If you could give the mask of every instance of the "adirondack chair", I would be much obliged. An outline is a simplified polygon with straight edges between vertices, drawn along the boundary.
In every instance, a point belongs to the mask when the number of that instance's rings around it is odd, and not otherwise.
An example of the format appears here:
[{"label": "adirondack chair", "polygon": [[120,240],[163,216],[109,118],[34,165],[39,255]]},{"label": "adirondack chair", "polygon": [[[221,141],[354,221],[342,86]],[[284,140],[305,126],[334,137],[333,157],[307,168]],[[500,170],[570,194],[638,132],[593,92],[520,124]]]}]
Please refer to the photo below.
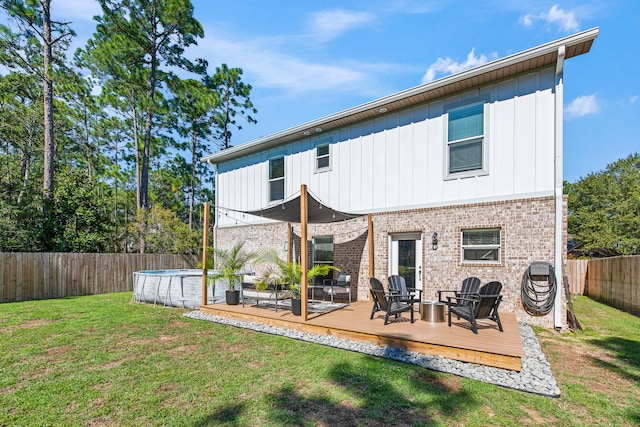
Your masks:
[{"label": "adirondack chair", "polygon": [[475,277],[469,277],[463,280],[461,288],[458,290],[438,290],[438,298],[439,302],[446,302],[441,295],[444,293],[453,293],[456,299],[461,299],[456,303],[459,305],[467,305],[468,301],[462,298],[468,298],[472,295],[477,293],[480,287],[481,282],[479,278]]},{"label": "adirondack chair", "polygon": [[370,278],[370,290],[374,303],[372,310],[370,319],[373,319],[375,313],[379,311],[385,311],[385,318],[384,325],[388,325],[390,316],[395,316],[397,319],[402,312],[410,311],[411,323],[414,323],[413,304],[416,302],[412,300],[406,301],[402,301],[400,295],[396,294],[390,294],[385,292],[383,285],[377,278]]},{"label": "adirondack chair", "polygon": [[[401,297],[401,301],[413,301],[417,303],[421,302],[422,298],[422,290],[413,288],[407,287],[405,277],[398,275],[392,275],[388,277],[388,288],[390,293],[398,293]],[[418,293],[418,296],[415,294]]]},{"label": "adirondack chair", "polygon": [[[456,315],[458,319],[462,317],[471,323],[473,332],[477,335],[477,319],[489,319],[497,323],[499,330],[503,333],[503,329],[498,312],[498,308],[502,300],[502,295],[500,295],[502,284],[496,281],[492,281],[481,287],[477,294],[469,297],[447,297],[448,311],[448,325],[451,326],[451,317],[452,313]],[[461,300],[467,301],[466,305],[460,305]]]}]

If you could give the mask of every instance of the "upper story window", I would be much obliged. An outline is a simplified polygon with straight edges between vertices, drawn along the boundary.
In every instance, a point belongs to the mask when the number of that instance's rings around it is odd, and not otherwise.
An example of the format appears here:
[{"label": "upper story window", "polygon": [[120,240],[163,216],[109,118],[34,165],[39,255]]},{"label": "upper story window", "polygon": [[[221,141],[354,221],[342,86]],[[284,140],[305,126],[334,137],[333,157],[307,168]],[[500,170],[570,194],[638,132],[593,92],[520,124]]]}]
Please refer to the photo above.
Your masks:
[{"label": "upper story window", "polygon": [[325,144],[316,147],[316,170],[318,171],[328,169],[330,168],[330,148],[329,144]]},{"label": "upper story window", "polygon": [[284,199],[284,157],[277,157],[269,160],[269,201],[275,201]]},{"label": "upper story window", "polygon": [[462,230],[462,262],[475,262],[498,263],[501,261],[501,228],[488,228],[486,229],[474,229]]},{"label": "upper story window", "polygon": [[485,120],[484,107],[484,102],[480,102],[460,107],[452,108],[447,111],[448,115],[447,140],[447,176],[469,173],[476,173],[484,170],[484,153],[486,148],[484,124]]}]

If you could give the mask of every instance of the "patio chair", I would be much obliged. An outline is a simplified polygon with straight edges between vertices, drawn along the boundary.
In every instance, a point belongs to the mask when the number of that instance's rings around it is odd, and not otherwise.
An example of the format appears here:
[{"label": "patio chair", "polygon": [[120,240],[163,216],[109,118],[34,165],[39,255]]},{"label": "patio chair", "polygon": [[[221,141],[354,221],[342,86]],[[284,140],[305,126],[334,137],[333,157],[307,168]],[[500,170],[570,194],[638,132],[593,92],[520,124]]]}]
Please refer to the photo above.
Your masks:
[{"label": "patio chair", "polygon": [[[473,332],[477,335],[477,319],[489,319],[497,323],[499,330],[503,333],[503,329],[498,312],[498,308],[502,300],[502,295],[500,295],[502,284],[496,281],[492,281],[481,287],[478,293],[469,297],[447,297],[448,311],[448,325],[451,326],[451,315],[454,314],[460,319],[461,317],[467,320],[471,323]],[[467,301],[467,305],[460,305],[461,300]],[[453,300],[458,300],[456,305]]]},{"label": "patio chair", "polygon": [[[245,306],[245,302],[251,304],[255,299],[255,306],[260,308],[260,299],[262,294],[263,300],[266,300],[265,305],[273,298],[275,297],[275,311],[278,312],[279,290],[280,285],[277,284],[267,285],[260,283],[260,277],[252,275],[244,275],[241,284],[240,295],[240,299],[243,309]],[[266,295],[268,292],[270,295]]]},{"label": "patio chair", "polygon": [[333,304],[334,296],[339,295],[348,296],[349,303],[351,303],[351,275],[346,275],[340,274],[336,280],[330,280],[328,286],[324,286],[323,289],[324,293],[331,295],[331,301]]},{"label": "patio chair", "polygon": [[[402,276],[398,275],[392,275],[388,277],[388,288],[390,293],[396,293],[400,295],[403,302],[412,301],[417,303],[421,302],[422,298],[422,290],[414,288],[407,287],[406,283],[406,279]],[[416,298],[416,291],[419,294]]]},{"label": "patio chair", "polygon": [[456,305],[468,305],[468,300],[462,298],[468,298],[472,295],[477,294],[480,287],[481,282],[479,278],[475,277],[469,277],[463,280],[461,288],[458,290],[441,290],[437,291],[438,295],[438,302],[448,302],[442,296],[443,293],[453,293],[456,299],[460,299],[459,300]]},{"label": "patio chair", "polygon": [[406,301],[402,301],[400,295],[396,294],[391,294],[385,293],[383,285],[377,278],[370,278],[370,290],[374,303],[372,310],[370,319],[373,319],[374,314],[378,311],[385,311],[385,318],[384,325],[389,324],[389,317],[393,315],[398,318],[400,314],[406,311],[410,311],[411,323],[414,323],[413,304],[416,303],[412,300]]}]

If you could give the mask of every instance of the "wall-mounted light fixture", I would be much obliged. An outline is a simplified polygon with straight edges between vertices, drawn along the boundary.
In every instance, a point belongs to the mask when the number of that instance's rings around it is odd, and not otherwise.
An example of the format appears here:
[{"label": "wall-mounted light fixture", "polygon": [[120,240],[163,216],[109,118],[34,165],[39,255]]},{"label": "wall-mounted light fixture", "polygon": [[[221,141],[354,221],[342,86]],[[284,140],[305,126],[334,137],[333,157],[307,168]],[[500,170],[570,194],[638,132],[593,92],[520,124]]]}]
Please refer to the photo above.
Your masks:
[{"label": "wall-mounted light fixture", "polygon": [[434,232],[432,236],[432,248],[433,250],[437,250],[438,246],[438,233],[436,232]]}]

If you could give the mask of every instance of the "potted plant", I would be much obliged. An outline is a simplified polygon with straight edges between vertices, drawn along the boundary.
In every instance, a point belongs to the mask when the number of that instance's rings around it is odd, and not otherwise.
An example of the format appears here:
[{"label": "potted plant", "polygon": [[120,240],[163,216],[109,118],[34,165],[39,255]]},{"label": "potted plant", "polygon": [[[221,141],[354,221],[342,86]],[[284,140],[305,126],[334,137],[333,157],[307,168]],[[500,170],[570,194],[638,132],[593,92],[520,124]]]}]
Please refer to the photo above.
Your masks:
[{"label": "potted plant", "polygon": [[244,241],[236,243],[230,250],[216,249],[214,250],[217,257],[217,267],[216,272],[209,277],[209,284],[219,280],[226,288],[226,303],[230,305],[235,305],[239,304],[239,299],[240,291],[236,289],[242,275],[247,264],[256,258],[255,253],[243,251]]},{"label": "potted plant", "polygon": [[[301,315],[301,302],[302,290],[301,284],[302,270],[300,265],[294,262],[285,261],[279,258],[276,251],[272,249],[263,250],[256,258],[260,261],[269,265],[262,278],[271,282],[276,282],[288,287],[292,295],[292,313],[295,315]],[[310,285],[315,277],[326,275],[331,271],[341,271],[337,268],[326,264],[317,264],[307,271],[307,278]]]}]

